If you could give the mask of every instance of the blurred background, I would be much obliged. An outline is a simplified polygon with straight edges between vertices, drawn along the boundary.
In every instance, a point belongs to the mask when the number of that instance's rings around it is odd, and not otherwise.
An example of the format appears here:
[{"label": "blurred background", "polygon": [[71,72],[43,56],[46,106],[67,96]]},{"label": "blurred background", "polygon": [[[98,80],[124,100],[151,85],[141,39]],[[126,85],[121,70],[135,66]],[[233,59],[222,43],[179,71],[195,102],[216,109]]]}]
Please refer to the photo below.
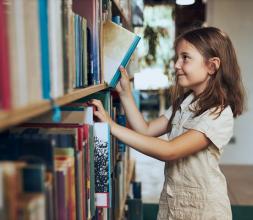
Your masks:
[{"label": "blurred background", "polygon": [[[131,70],[134,75],[134,83],[135,93],[139,98],[138,103],[143,114],[146,119],[150,120],[162,114],[169,106],[169,94],[168,90],[172,83],[174,73],[173,66],[173,57],[174,55],[173,44],[174,39],[181,33],[186,30],[193,27],[210,26],[214,26],[222,29],[229,35],[235,47],[241,69],[243,80],[247,95],[247,111],[241,116],[235,120],[234,135],[229,143],[225,148],[220,163],[222,169],[227,178],[231,203],[236,208],[241,206],[246,207],[253,205],[253,123],[253,76],[252,71],[253,67],[251,54],[253,50],[252,36],[253,34],[253,0],[197,0],[193,1],[157,0],[136,0],[139,10],[133,9],[133,23],[135,26],[135,32],[141,36],[142,40],[138,49],[138,68]],[[142,155],[136,151],[132,151],[132,155],[136,158],[136,179],[142,182],[142,197],[144,202],[149,203],[157,203],[158,201],[163,182],[163,171],[164,163]],[[253,211],[249,210],[251,218],[247,219],[253,219]]]},{"label": "blurred background", "polygon": [[[81,108],[82,119],[74,122],[78,124],[93,126],[93,110],[86,114],[91,117],[89,122],[82,120],[87,111],[83,104],[92,98],[100,99],[108,112],[123,125],[127,124],[118,96],[115,92],[108,88],[104,81],[107,71],[103,62],[107,54],[103,53],[107,43],[121,49],[121,45],[114,43],[118,35],[119,43],[126,44],[119,34],[104,40],[105,32],[104,21],[114,21],[118,30],[123,30],[120,25],[140,36],[141,40],[127,67],[136,103],[144,117],[148,121],[158,117],[170,106],[170,90],[175,75],[174,68],[174,60],[175,52],[172,44],[179,34],[194,27],[215,26],[226,32],[231,39],[237,54],[247,97],[247,111],[235,120],[234,134],[229,143],[225,148],[220,162],[220,166],[227,180],[229,197],[232,205],[233,220],[253,220],[253,63],[251,54],[253,50],[253,0],[51,0],[0,0],[0,131],[14,127],[31,119],[37,120],[45,113],[49,113],[50,122],[57,123],[61,122],[60,111],[69,111],[76,115]],[[72,164],[66,167],[70,170],[77,165],[76,186],[72,184],[73,190],[81,190],[86,199],[82,199],[78,193],[72,197],[73,193],[68,186],[73,175],[59,167],[58,172],[70,178],[58,179],[59,187],[53,184],[54,171],[44,169],[52,166],[54,151],[52,137],[48,134],[45,146],[52,147],[46,153],[51,153],[50,161],[36,168],[39,178],[23,178],[29,182],[34,180],[44,189],[46,184],[48,189],[42,193],[43,200],[53,204],[53,191],[62,187],[65,193],[57,192],[59,203],[47,207],[47,214],[53,219],[53,213],[59,211],[59,218],[69,212],[73,204],[69,200],[75,197],[81,208],[77,207],[73,212],[85,217],[97,215],[97,219],[113,219],[126,218],[132,220],[156,220],[159,199],[164,179],[164,162],[150,158],[131,149],[131,155],[134,160],[129,156],[129,150],[124,144],[113,139],[107,150],[113,149],[111,156],[104,159],[114,165],[103,164],[112,177],[112,181],[106,179],[102,182],[108,189],[105,193],[109,199],[103,199],[104,204],[95,209],[95,198],[95,180],[95,167],[92,159],[93,133],[91,128],[84,138],[78,133],[78,144],[84,142],[88,150],[81,145],[76,152],[76,158],[71,155]],[[12,163],[5,167],[0,166],[0,219],[10,219],[4,216],[26,215],[16,210],[27,210],[34,216],[34,209],[27,205],[35,206],[32,199],[19,198],[22,183],[10,178],[21,178],[15,173],[19,168],[19,164],[15,165]],[[0,160],[21,156],[9,146],[13,145],[20,150],[22,145],[7,131],[0,134]],[[9,177],[11,184],[7,181],[3,181],[3,169],[7,172],[10,166],[14,170]],[[40,144],[37,152],[33,147],[37,145],[32,142],[36,134],[29,133],[32,148],[28,152],[33,151],[40,156]],[[109,133],[109,129],[100,129],[101,133]],[[77,128],[72,135],[76,141]],[[26,134],[22,132],[21,137],[26,139]],[[45,198],[45,192],[52,192],[46,195],[51,198]],[[104,175],[103,171],[101,175],[97,175],[97,179]],[[65,149],[65,142],[60,144]],[[167,139],[166,135],[159,138]],[[40,208],[45,209],[45,203]],[[38,208],[35,213],[41,213]],[[63,200],[60,196],[67,196]],[[81,166],[84,161],[85,168]],[[97,168],[101,163],[97,162]],[[36,158],[40,165],[41,161]],[[76,142],[70,144],[75,146]],[[47,174],[48,178],[43,178]]]}]

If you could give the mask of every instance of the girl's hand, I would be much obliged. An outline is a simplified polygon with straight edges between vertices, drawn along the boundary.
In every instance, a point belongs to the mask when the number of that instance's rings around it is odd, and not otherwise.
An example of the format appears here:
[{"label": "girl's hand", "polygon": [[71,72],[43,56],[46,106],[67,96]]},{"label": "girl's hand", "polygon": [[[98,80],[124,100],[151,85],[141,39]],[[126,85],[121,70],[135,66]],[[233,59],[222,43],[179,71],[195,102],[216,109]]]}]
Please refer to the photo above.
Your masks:
[{"label": "girl's hand", "polygon": [[109,112],[106,112],[103,106],[101,101],[96,99],[92,99],[89,103],[95,106],[96,108],[94,112],[94,115],[102,122],[106,122],[111,126],[112,126],[114,122],[110,117],[108,113]]},{"label": "girl's hand", "polygon": [[121,66],[120,67],[119,69],[121,73],[121,78],[117,85],[116,86],[116,90],[119,94],[119,96],[124,97],[130,95],[131,95],[131,90],[129,78],[127,73],[126,69]]}]

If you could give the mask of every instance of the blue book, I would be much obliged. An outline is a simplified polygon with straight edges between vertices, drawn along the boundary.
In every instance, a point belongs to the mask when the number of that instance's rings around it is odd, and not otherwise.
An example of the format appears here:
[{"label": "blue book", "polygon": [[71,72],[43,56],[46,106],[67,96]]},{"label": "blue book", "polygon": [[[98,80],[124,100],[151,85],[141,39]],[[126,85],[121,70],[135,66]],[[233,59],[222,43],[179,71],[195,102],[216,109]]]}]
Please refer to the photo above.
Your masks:
[{"label": "blue book", "polygon": [[50,99],[50,70],[49,55],[49,51],[48,32],[48,27],[47,4],[47,0],[40,0],[38,6],[39,21],[40,41],[41,56],[42,76],[42,90],[43,98],[46,99]]},{"label": "blue book", "polygon": [[28,192],[32,193],[39,192],[44,193],[45,191],[45,182],[46,168],[44,164],[29,164],[22,169],[23,188],[24,192]]},{"label": "blue book", "polygon": [[119,25],[114,23],[110,21],[108,21],[103,24],[103,41],[104,45],[103,50],[103,65],[104,67],[103,72],[105,81],[109,87],[116,87],[121,75],[119,69],[120,66],[126,67],[130,59],[140,40],[140,37]]},{"label": "blue book", "polygon": [[[127,123],[126,116],[124,115],[118,115],[117,117],[117,121],[119,125],[126,127],[126,121]],[[118,151],[121,152],[125,152],[126,150],[126,144],[122,142],[119,140],[118,141]]]}]

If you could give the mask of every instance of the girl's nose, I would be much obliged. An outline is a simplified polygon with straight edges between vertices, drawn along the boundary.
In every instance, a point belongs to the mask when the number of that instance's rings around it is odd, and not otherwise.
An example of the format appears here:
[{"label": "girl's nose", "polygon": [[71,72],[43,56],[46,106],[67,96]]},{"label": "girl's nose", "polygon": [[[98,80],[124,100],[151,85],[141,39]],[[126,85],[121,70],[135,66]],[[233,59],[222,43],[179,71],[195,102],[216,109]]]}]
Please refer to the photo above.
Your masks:
[{"label": "girl's nose", "polygon": [[174,64],[175,69],[181,69],[181,63],[179,59],[177,59],[175,65]]}]

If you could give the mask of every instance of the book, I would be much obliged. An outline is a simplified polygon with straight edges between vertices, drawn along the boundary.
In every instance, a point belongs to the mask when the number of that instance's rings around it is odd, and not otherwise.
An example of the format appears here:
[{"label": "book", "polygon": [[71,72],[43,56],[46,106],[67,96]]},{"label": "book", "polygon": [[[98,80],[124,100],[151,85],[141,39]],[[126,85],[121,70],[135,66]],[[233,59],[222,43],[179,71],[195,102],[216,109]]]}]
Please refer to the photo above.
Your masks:
[{"label": "book", "polygon": [[25,106],[28,102],[28,95],[27,74],[26,59],[25,52],[26,54],[25,37],[25,33],[24,35],[25,30],[24,21],[24,2],[22,1],[12,0],[14,1],[3,1],[5,9],[7,21],[7,30],[9,53],[9,64],[10,76],[11,98],[11,107],[13,108]]},{"label": "book", "polygon": [[62,14],[61,8],[61,4],[62,4],[61,0],[48,0],[47,2],[48,30],[48,42],[49,54],[50,62],[49,60],[50,72],[50,84],[51,82],[50,89],[50,94],[52,98],[56,98],[62,96],[64,92],[63,77],[63,60],[62,37],[61,12]]},{"label": "book", "polygon": [[45,192],[45,182],[44,184],[45,178],[45,169],[46,171],[45,165],[41,164],[29,164],[22,169],[23,186],[23,190],[24,192],[35,193],[41,193]]},{"label": "book", "polygon": [[[124,115],[118,115],[117,118],[117,123],[122,126],[126,127],[127,119],[126,121],[126,116]],[[126,150],[126,144],[119,140],[118,141],[118,152],[125,152]]]},{"label": "book", "polygon": [[[78,219],[84,219],[79,216],[92,216],[92,213],[94,213],[94,210],[92,210],[95,205],[91,205],[96,202],[94,202],[95,193],[92,194],[89,185],[94,185],[94,181],[90,178],[91,174],[88,173],[94,172],[94,164],[92,171],[90,171],[91,163],[94,163],[93,159],[89,159],[93,151],[90,149],[93,145],[88,144],[88,138],[86,134],[86,130],[89,129],[88,125],[84,124],[86,119],[86,110],[89,109],[89,114],[93,114],[92,107],[67,106],[62,108],[62,123],[53,123],[49,114],[44,115],[32,121],[34,123],[27,123],[23,125],[30,127],[40,127],[45,129],[44,132],[52,134],[53,133],[60,133],[62,134],[73,133],[72,131],[76,130],[77,134],[77,145],[75,151],[75,162],[76,182],[76,189],[77,207],[82,207],[77,209],[77,213]],[[82,200],[87,197],[86,201]],[[63,143],[60,144],[63,146]],[[84,206],[87,208],[83,208]],[[42,129],[39,130],[42,131]]]},{"label": "book", "polygon": [[31,83],[27,83],[28,99],[29,104],[38,102],[42,100],[41,70],[40,53],[40,45],[39,30],[38,1],[25,1],[23,6],[24,28],[25,49],[26,65],[26,70],[27,78],[28,82],[33,82]]},{"label": "book", "polygon": [[18,184],[18,180],[19,182],[17,170],[15,164],[10,162],[5,161],[1,161],[0,163],[1,177],[1,192],[1,209],[0,215],[2,220],[3,219],[17,219],[17,208],[18,204],[17,199],[18,193],[21,193],[17,190]]},{"label": "book", "polygon": [[79,15],[75,14],[74,16],[75,30],[75,44],[76,64],[76,69],[74,87],[77,88],[86,87],[88,84],[88,71],[87,60],[88,62],[87,55],[87,20]]},{"label": "book", "polygon": [[3,0],[0,0],[0,26],[1,30],[0,35],[0,82],[0,109],[8,110],[10,108],[11,104],[11,99],[10,101],[11,96],[10,91],[10,73],[9,60],[9,56],[8,39],[7,16],[5,12],[6,8],[3,4]]},{"label": "book", "polygon": [[47,5],[47,1],[45,0],[40,0],[38,5],[39,17],[39,27],[40,43],[41,57],[40,55],[41,61],[41,66],[42,78],[41,82],[42,88],[42,95],[44,99],[50,99],[50,74],[49,49],[49,45],[48,26]]},{"label": "book", "polygon": [[74,14],[72,10],[72,0],[63,0],[62,3],[62,29],[63,37],[62,35],[63,45],[63,62],[64,68],[63,66],[64,76],[64,92],[67,93],[72,91],[74,87],[75,75],[75,58],[75,49],[74,44],[75,46],[74,19]]},{"label": "book", "polygon": [[131,56],[136,48],[140,40],[140,37],[124,28],[110,21],[106,21],[103,25],[103,55],[104,79],[106,83],[107,83],[109,87],[115,87],[120,78],[120,74],[119,67],[121,66],[126,67],[129,61]]},{"label": "book", "polygon": [[94,123],[93,132],[94,130],[94,153],[95,175],[95,181],[96,203],[96,207],[104,208],[108,208],[111,207],[111,196],[110,187],[111,183],[110,166],[110,136],[109,125],[106,123],[100,122],[96,122],[98,123]]},{"label": "book", "polygon": [[99,84],[100,82],[100,47],[99,28],[101,16],[100,14],[99,7],[100,1],[99,3],[99,0],[88,1],[77,0],[73,1],[73,12],[81,16],[81,17],[85,17],[87,21],[87,41],[88,45],[87,46],[89,56],[88,60],[89,64],[88,63],[89,69],[88,67],[89,81],[89,85]]},{"label": "book", "polygon": [[[54,160],[56,167],[56,174],[58,171],[62,172],[62,171],[66,172],[66,187],[64,191],[63,190],[58,192],[58,194],[63,194],[63,193],[67,195],[66,203],[67,213],[68,218],[67,219],[75,220],[76,218],[76,213],[77,209],[76,202],[76,195],[77,195],[76,191],[76,187],[75,176],[76,178],[75,168],[74,149],[70,147],[63,147],[65,148],[60,147],[56,147],[54,150],[55,156],[54,155]],[[56,185],[60,187],[61,187],[62,181],[58,179],[58,181],[56,178]],[[61,203],[61,198],[60,200],[58,196],[59,201],[58,199],[57,205]],[[61,214],[59,212],[58,216]],[[60,210],[60,206],[59,209],[57,210]]]},{"label": "book", "polygon": [[39,220],[46,220],[45,210],[46,204],[45,197],[43,194],[39,193],[30,193],[28,194],[22,194],[19,196],[18,203],[18,208],[17,213],[18,211],[18,218],[16,219],[25,219],[30,220],[34,219]]}]

